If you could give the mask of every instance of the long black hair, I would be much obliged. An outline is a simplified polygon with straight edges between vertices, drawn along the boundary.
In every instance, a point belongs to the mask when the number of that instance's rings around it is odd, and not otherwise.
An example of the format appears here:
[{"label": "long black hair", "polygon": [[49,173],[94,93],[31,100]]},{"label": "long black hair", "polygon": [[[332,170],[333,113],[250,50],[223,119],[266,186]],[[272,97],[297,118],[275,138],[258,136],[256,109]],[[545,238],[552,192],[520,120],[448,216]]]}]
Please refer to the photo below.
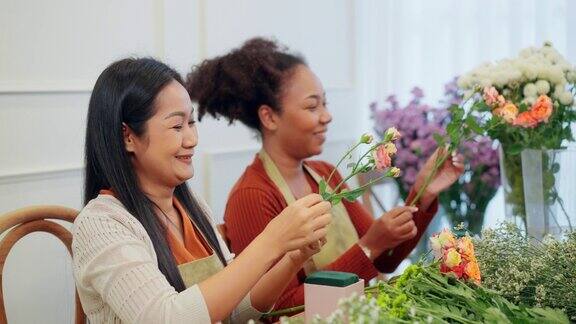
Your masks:
[{"label": "long black hair", "polygon": [[[154,210],[154,204],[139,188],[136,174],[132,166],[130,154],[125,148],[122,127],[124,123],[130,127],[138,137],[146,133],[146,123],[154,114],[154,99],[161,90],[173,80],[183,84],[182,78],[176,71],[159,61],[149,58],[126,58],[111,64],[100,75],[94,87],[90,100],[87,121],[85,148],[85,171],[84,204],[95,198],[101,189],[113,189],[116,196],[124,206],[144,227],[151,239],[157,256],[159,268],[173,287],[180,292],[186,288],[177,268],[175,260],[166,240],[166,229],[160,222]],[[192,195],[186,184],[182,183],[175,188],[174,194],[188,212],[193,222],[204,235],[212,248],[225,266],[226,263],[215,233],[206,214]]]}]

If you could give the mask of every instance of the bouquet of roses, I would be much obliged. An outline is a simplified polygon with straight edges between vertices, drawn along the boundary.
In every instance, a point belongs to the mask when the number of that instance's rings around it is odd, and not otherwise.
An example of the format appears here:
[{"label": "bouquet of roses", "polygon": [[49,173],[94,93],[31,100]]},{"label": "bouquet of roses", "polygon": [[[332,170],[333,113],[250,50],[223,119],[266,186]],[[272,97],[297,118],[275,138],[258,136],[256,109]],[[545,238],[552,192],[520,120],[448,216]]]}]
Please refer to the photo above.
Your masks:
[{"label": "bouquet of roses", "polygon": [[[542,48],[528,48],[521,51],[518,57],[482,65],[459,78],[458,84],[472,102],[472,108],[480,115],[490,119],[482,127],[489,128],[487,133],[490,137],[499,141],[503,152],[501,169],[505,180],[504,192],[509,216],[517,216],[525,222],[526,214],[522,170],[521,152],[526,149],[547,150],[562,149],[564,141],[575,141],[571,129],[571,123],[576,120],[576,111],[573,106],[576,93],[576,69],[559,54],[550,44],[546,43]],[[555,181],[554,174],[558,172],[559,165],[545,154],[541,154],[544,177],[544,191],[547,195],[547,204],[554,201],[558,198],[553,189]]]},{"label": "bouquet of roses", "polygon": [[457,239],[451,231],[445,229],[441,232],[430,237],[430,246],[436,260],[440,261],[440,272],[453,275],[459,279],[471,280],[480,285],[481,278],[478,263],[474,251],[474,246],[470,237],[467,235]]},{"label": "bouquet of roses", "polygon": [[564,140],[574,141],[569,124],[576,119],[576,113],[572,108],[576,91],[576,68],[565,60],[548,42],[542,48],[529,48],[522,50],[517,58],[501,60],[495,63],[484,64],[459,78],[458,86],[465,91],[468,97],[475,97],[474,101],[483,100],[486,105],[476,107],[481,111],[491,112],[494,116],[506,120],[500,126],[492,129],[489,134],[492,138],[497,139],[507,148],[506,152],[512,154],[517,153],[526,148],[540,149],[544,148],[551,149],[560,148]]}]

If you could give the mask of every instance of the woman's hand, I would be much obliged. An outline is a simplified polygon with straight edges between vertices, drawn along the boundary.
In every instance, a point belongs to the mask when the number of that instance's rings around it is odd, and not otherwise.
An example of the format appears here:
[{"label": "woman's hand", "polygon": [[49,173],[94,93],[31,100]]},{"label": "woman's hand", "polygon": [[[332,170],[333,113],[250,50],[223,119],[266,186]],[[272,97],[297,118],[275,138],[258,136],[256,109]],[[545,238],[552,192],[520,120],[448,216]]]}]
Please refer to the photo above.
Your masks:
[{"label": "woman's hand", "polygon": [[330,203],[323,201],[321,196],[317,194],[310,194],[300,199],[289,205],[276,217],[269,223],[261,234],[266,239],[268,245],[279,257],[289,251],[298,250],[318,241],[326,237],[327,227],[331,221],[331,216],[329,212],[331,208]]},{"label": "woman's hand", "polygon": [[370,250],[370,258],[373,260],[386,250],[393,248],[405,241],[414,238],[417,233],[417,229],[413,219],[413,213],[419,209],[415,207],[406,206],[402,207],[397,207],[385,213],[371,225],[366,234],[360,239],[359,244],[362,248],[366,248]]},{"label": "woman's hand", "polygon": [[289,251],[287,254],[291,260],[296,266],[300,267],[311,257],[320,251],[327,241],[325,237],[313,243],[307,245],[297,250]]},{"label": "woman's hand", "polygon": [[[460,154],[453,152],[451,156],[447,157],[443,164],[440,167],[428,185],[420,199],[420,203],[419,205],[422,210],[427,210],[429,205],[441,192],[445,190],[458,180],[463,173],[465,168],[464,163],[464,157]],[[432,173],[437,158],[448,154],[446,148],[439,148],[434,153],[427,161],[417,176],[414,188],[417,193],[425,182],[427,177]]]}]

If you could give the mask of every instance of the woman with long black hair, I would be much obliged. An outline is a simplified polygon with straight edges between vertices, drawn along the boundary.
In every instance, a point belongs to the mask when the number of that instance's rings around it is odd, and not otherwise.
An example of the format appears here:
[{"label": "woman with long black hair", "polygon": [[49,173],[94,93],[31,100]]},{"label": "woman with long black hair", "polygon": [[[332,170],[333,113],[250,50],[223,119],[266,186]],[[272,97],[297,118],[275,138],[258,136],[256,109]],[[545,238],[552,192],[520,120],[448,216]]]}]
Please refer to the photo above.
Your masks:
[{"label": "woman with long black hair", "polygon": [[192,159],[198,140],[191,101],[177,72],[155,59],[124,59],[110,65],[98,78],[90,99],[87,122],[85,150],[85,206],[75,222],[73,232],[73,260],[76,283],[83,307],[91,323],[200,323],[229,320],[243,322],[271,309],[279,295],[308,258],[318,251],[326,236],[326,227],[330,221],[330,206],[317,195],[308,195],[285,208],[245,250],[234,259],[213,225],[208,207],[189,190],[185,182],[193,176]]}]

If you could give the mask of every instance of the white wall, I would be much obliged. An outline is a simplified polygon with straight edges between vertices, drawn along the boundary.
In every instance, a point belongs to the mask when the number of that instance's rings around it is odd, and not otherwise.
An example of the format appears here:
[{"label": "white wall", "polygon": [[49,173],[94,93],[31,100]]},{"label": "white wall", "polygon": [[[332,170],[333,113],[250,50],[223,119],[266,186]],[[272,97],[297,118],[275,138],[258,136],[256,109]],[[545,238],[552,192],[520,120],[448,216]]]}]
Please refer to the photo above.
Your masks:
[{"label": "white wall", "polygon": [[[159,57],[184,73],[203,58],[220,54],[256,35],[273,36],[305,55],[313,68],[324,82],[334,118],[329,134],[326,156],[332,160],[353,137],[360,133],[356,102],[355,29],[356,20],[353,1],[282,1],[253,0],[245,1],[131,0],[71,1],[0,0],[0,135],[0,213],[35,204],[55,204],[81,208],[83,141],[86,109],[91,89],[100,71],[113,60],[129,55]],[[63,246],[46,234],[33,234],[16,245],[7,262],[4,274],[4,293],[9,323],[70,323],[73,318],[73,285],[70,260]],[[258,143],[247,129],[240,125],[230,127],[223,121],[217,122],[208,118],[199,125],[200,141],[196,163],[196,177],[189,183],[207,198],[217,212],[216,217],[220,219],[224,201],[231,185],[251,158]]]}]

